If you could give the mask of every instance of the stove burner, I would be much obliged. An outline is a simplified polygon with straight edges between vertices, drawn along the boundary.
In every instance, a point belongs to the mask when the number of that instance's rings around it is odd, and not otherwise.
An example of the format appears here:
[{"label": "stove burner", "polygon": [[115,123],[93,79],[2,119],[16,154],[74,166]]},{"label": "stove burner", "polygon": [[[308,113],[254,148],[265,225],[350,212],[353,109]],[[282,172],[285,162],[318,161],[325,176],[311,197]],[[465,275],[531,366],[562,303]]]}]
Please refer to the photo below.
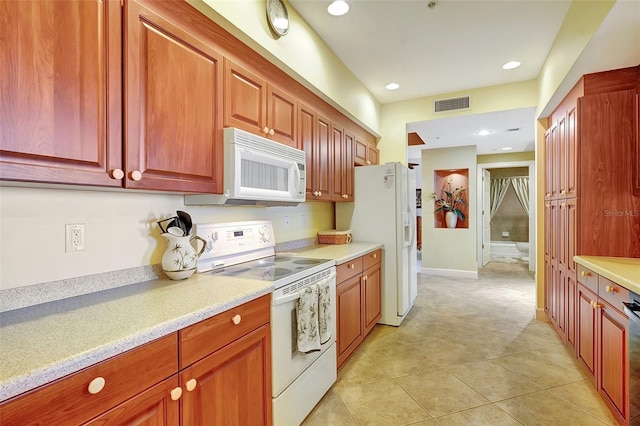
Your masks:
[{"label": "stove burner", "polygon": [[277,256],[277,255],[273,257],[273,261],[278,262],[282,262],[289,261],[290,259],[290,257],[282,256]]},{"label": "stove burner", "polygon": [[274,262],[267,261],[263,262],[259,262],[259,266],[262,267],[276,266],[275,265],[277,264]]},{"label": "stove burner", "polygon": [[317,264],[322,262],[321,260],[313,259],[300,259],[296,260],[293,260],[292,263],[297,264],[306,265],[310,265]]},{"label": "stove burner", "polygon": [[259,276],[266,278],[273,278],[278,279],[286,276],[292,273],[291,269],[281,268],[268,268],[264,269],[258,269]]}]

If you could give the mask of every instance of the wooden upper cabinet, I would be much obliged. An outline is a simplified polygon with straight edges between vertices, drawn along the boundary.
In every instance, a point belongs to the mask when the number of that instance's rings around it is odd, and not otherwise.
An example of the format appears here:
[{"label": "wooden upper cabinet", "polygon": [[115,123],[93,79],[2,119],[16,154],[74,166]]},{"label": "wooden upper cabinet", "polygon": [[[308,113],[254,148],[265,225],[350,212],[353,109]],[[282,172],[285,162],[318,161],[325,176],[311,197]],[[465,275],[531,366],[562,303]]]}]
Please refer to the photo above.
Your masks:
[{"label": "wooden upper cabinet", "polygon": [[126,187],[191,192],[220,193],[222,188],[222,129],[219,108],[222,103],[222,57],[206,43],[196,37],[194,28],[173,25],[151,6],[128,0],[125,13],[126,22],[125,41],[126,54],[125,67],[125,111]]},{"label": "wooden upper cabinet", "polygon": [[235,127],[247,131],[265,136],[264,131],[266,124],[266,102],[267,94],[266,81],[260,77],[229,60],[225,57],[224,64],[224,125],[227,127]]},{"label": "wooden upper cabinet", "polygon": [[354,136],[343,128],[333,123],[332,128],[332,138],[333,152],[332,161],[333,165],[332,200],[337,202],[346,201],[353,201],[353,177],[354,173],[353,150]]},{"label": "wooden upper cabinet", "polygon": [[296,99],[290,95],[269,83],[260,76],[225,58],[224,73],[224,125],[228,127],[235,127],[271,139],[299,149],[298,141],[296,137],[298,108]]},{"label": "wooden upper cabinet", "polygon": [[306,163],[306,196],[307,200],[320,200],[331,201],[332,179],[332,173],[333,167],[331,162],[333,149],[331,142],[332,134],[332,126],[330,121],[325,117],[320,115],[312,108],[301,103],[299,106],[299,131],[298,131],[301,148],[305,151]]},{"label": "wooden upper cabinet", "polygon": [[371,165],[377,165],[379,162],[379,152],[374,143],[368,142],[356,135],[354,143],[354,163],[356,166]]},{"label": "wooden upper cabinet", "polygon": [[635,136],[633,154],[633,195],[640,196],[640,82],[636,89],[635,100]]},{"label": "wooden upper cabinet", "polygon": [[0,68],[0,179],[24,181],[111,186],[122,186],[122,180],[110,177],[111,170],[122,168],[121,118],[121,24],[120,3],[112,1],[34,1],[9,0],[0,2],[0,16],[11,18],[0,29]]},{"label": "wooden upper cabinet", "polygon": [[300,148],[299,142],[296,138],[297,112],[297,100],[293,97],[282,91],[268,83],[267,100],[267,116],[268,138],[290,146],[296,148]]}]

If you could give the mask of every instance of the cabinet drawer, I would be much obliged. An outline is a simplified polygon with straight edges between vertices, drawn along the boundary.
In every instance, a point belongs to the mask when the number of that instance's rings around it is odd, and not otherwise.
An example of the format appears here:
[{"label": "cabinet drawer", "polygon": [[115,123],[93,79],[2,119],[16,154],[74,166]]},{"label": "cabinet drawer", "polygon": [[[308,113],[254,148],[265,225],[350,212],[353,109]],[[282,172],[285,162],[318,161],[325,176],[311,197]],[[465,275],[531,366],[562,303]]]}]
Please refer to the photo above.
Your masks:
[{"label": "cabinet drawer", "polygon": [[362,257],[358,257],[342,264],[336,266],[337,274],[337,282],[339,283],[353,276],[362,272]]},{"label": "cabinet drawer", "polygon": [[[178,371],[177,360],[177,332],[104,361],[6,402],[0,406],[0,417],[3,425],[60,425],[81,424],[160,382]],[[90,384],[97,385],[97,378],[104,378],[104,387],[95,394],[89,393]]]},{"label": "cabinet drawer", "polygon": [[379,249],[367,254],[362,257],[363,261],[363,270],[365,270],[374,265],[381,262],[381,249]]},{"label": "cabinet drawer", "polygon": [[622,302],[629,302],[629,291],[625,288],[600,275],[598,278],[598,295],[618,310],[622,312],[625,310]]},{"label": "cabinet drawer", "polygon": [[585,267],[581,265],[577,265],[577,280],[592,291],[597,294],[598,292],[598,274]]},{"label": "cabinet drawer", "polygon": [[267,295],[228,310],[184,329],[180,331],[180,365],[181,369],[199,360],[270,321],[270,301],[271,295]]}]

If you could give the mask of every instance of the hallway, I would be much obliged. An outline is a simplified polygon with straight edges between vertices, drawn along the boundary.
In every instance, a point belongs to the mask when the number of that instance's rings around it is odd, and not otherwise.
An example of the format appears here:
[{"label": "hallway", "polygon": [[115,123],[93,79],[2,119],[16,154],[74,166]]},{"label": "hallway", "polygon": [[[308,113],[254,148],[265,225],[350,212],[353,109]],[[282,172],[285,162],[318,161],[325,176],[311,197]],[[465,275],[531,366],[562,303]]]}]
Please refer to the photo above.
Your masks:
[{"label": "hallway", "polygon": [[354,355],[338,373],[338,380],[306,420],[303,425],[416,425],[427,426],[468,425],[593,425],[616,424],[593,387],[549,324],[535,321],[535,285],[524,263],[507,263],[491,262],[479,272],[479,279],[459,279],[418,275],[418,295],[415,305],[401,327],[377,326]]}]

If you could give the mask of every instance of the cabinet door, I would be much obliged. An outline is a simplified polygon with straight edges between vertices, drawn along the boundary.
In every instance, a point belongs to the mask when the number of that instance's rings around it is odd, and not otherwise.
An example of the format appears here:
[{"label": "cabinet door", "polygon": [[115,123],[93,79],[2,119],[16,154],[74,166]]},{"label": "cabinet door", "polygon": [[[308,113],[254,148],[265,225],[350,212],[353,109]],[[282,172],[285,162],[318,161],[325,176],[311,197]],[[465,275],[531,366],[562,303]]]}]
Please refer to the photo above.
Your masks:
[{"label": "cabinet door", "polygon": [[633,195],[640,196],[640,86],[636,89],[635,102],[635,136],[633,154],[634,155],[633,160]]},{"label": "cabinet door", "polygon": [[296,137],[297,127],[297,101],[294,97],[275,87],[269,84],[267,92],[267,121],[268,133],[267,137],[276,141],[290,146],[295,148],[299,148]]},{"label": "cabinet door", "polygon": [[2,44],[0,51],[0,148],[0,179],[37,182],[79,184],[122,187],[122,178],[111,172],[122,169],[121,104],[121,15],[119,2],[94,0],[90,1],[29,1],[14,0],[0,2],[0,15],[9,19],[0,29]]},{"label": "cabinet door", "polygon": [[172,398],[172,391],[179,387],[178,376],[176,375],[168,379],[134,397],[85,424],[88,425],[113,426],[138,425],[161,426],[177,426],[179,423],[179,400]]},{"label": "cabinet door", "polygon": [[575,104],[567,113],[566,124],[565,157],[565,171],[566,175],[565,180],[565,196],[568,198],[574,198],[578,196],[577,191],[578,187],[577,182],[578,152],[578,148],[577,115],[577,106]]},{"label": "cabinet door", "polygon": [[361,275],[358,274],[345,281],[338,284],[336,290],[337,296],[337,319],[338,323],[337,348],[338,358],[337,362],[338,368],[346,361],[351,354],[358,346],[363,339],[363,332],[361,315],[363,310],[363,293],[361,287]]},{"label": "cabinet door", "polygon": [[354,193],[354,158],[355,136],[345,129],[343,140],[343,148],[342,159],[343,171],[342,175],[343,181],[343,191],[345,195],[344,201],[353,201]]},{"label": "cabinet door", "polygon": [[266,136],[268,132],[266,119],[267,110],[266,106],[267,92],[267,84],[264,79],[226,58],[224,58],[224,126],[229,127],[235,127],[256,134]]},{"label": "cabinet door", "polygon": [[628,381],[629,377],[628,366],[628,346],[627,341],[628,319],[601,299],[598,300],[598,358],[597,365],[598,369],[597,380],[598,391],[612,411],[617,420],[623,425],[629,416],[628,395]]},{"label": "cabinet door", "polygon": [[272,421],[272,398],[270,328],[267,324],[217,351],[182,371],[180,375],[181,386],[184,390],[181,400],[182,425],[270,425]]},{"label": "cabinet door", "polygon": [[360,166],[367,165],[368,146],[367,142],[363,140],[356,136],[355,140],[354,155],[354,159],[355,165]]},{"label": "cabinet door", "polygon": [[379,163],[379,150],[374,146],[370,144],[367,147],[367,164],[376,165],[380,164]]},{"label": "cabinet door", "polygon": [[558,121],[556,139],[554,142],[557,146],[555,150],[557,157],[557,162],[556,171],[558,175],[556,181],[557,198],[566,198],[568,181],[568,149],[569,147],[567,143],[567,119],[566,114]]},{"label": "cabinet door", "polygon": [[577,281],[568,274],[564,273],[562,277],[564,289],[566,294],[565,313],[566,335],[566,340],[571,346],[575,347],[576,343],[576,314],[577,292]]},{"label": "cabinet door", "polygon": [[579,283],[577,287],[576,315],[577,321],[576,327],[577,331],[576,342],[576,353],[578,358],[586,368],[590,375],[591,380],[595,380],[596,356],[596,345],[597,341],[596,334],[596,323],[597,317],[593,304],[597,301],[597,296],[583,285]]},{"label": "cabinet door", "polygon": [[331,194],[333,173],[332,152],[333,154],[332,135],[332,125],[329,119],[319,115],[317,117],[317,138],[314,143],[314,160],[313,173],[314,189],[310,199],[323,200],[331,201]]},{"label": "cabinet door", "polygon": [[363,318],[364,336],[366,336],[375,326],[381,315],[381,267],[379,263],[378,264],[364,271],[362,276],[363,296],[364,303]]},{"label": "cabinet door", "polygon": [[126,106],[125,110],[126,186],[131,188],[168,190],[185,192],[220,193],[222,188],[222,132],[219,107],[222,103],[222,57],[206,43],[200,41],[195,35],[197,27],[175,26],[162,17],[166,14],[150,9],[166,7],[161,4],[154,4],[148,7],[132,0],[126,3],[126,21],[125,42],[126,49],[125,86]]},{"label": "cabinet door", "polygon": [[317,115],[315,110],[301,103],[299,107],[298,126],[299,141],[301,148],[305,152],[306,170],[306,195],[308,199],[314,199],[315,185],[315,180],[316,170],[314,161],[316,154],[316,141],[318,137],[317,132]]},{"label": "cabinet door", "polygon": [[333,151],[331,160],[333,167],[332,190],[331,195],[332,201],[345,201],[346,192],[345,173],[346,163],[345,165],[346,155],[346,150],[344,138],[344,129],[334,123],[332,126],[331,140]]}]

